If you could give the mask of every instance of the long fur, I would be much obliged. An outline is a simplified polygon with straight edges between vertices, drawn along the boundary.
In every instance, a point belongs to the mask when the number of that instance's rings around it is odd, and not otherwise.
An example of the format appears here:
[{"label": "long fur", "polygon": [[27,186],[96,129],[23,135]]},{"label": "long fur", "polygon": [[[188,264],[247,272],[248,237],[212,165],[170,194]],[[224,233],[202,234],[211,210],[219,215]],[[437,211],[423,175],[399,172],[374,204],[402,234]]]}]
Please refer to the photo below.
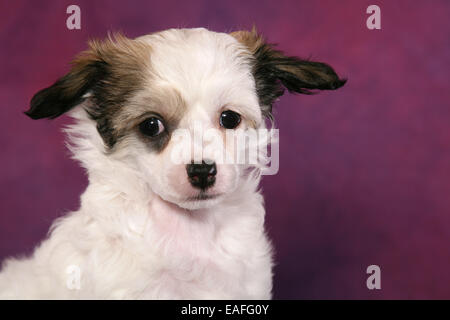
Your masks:
[{"label": "long fur", "polygon": [[[42,90],[35,95],[26,114],[34,119],[56,117],[69,111],[75,122],[66,129],[69,148],[88,174],[89,184],[82,196],[79,210],[68,214],[54,222],[47,238],[36,249],[30,258],[10,258],[4,262],[0,276],[0,298],[39,299],[270,299],[272,294],[272,248],[264,229],[264,202],[258,188],[263,165],[257,164],[243,169],[236,165],[218,164],[216,182],[207,192],[216,192],[214,200],[190,200],[199,192],[188,183],[185,165],[170,164],[168,155],[173,147],[170,135],[175,127],[193,131],[197,122],[208,128],[218,128],[218,117],[225,108],[241,114],[240,128],[265,128],[264,116],[271,118],[272,103],[282,94],[283,86],[292,92],[310,94],[312,89],[333,90],[345,84],[328,65],[285,56],[266,43],[254,30],[227,34],[214,33],[204,29],[181,30],[173,29],[132,40],[121,36],[101,42],[91,42],[90,49],[76,59],[70,72],[48,88]],[[141,136],[135,126],[150,113],[165,116],[168,131],[160,141]],[[259,141],[264,147],[269,141]]]},{"label": "long fur", "polygon": [[[0,298],[53,299],[91,298],[136,299],[264,299],[271,297],[271,247],[264,233],[264,217],[263,198],[257,190],[259,177],[252,176],[241,183],[238,189],[219,205],[194,214],[164,201],[147,188],[138,173],[128,169],[122,162],[109,159],[102,151],[102,143],[92,120],[88,119],[83,109],[73,113],[77,123],[67,129],[74,157],[95,174],[89,174],[89,186],[82,196],[80,210],[68,214],[54,223],[48,237],[36,250],[31,258],[22,260],[13,259],[6,261],[0,277]],[[78,266],[81,271],[81,289],[68,290],[67,284],[70,274],[69,266]]]}]

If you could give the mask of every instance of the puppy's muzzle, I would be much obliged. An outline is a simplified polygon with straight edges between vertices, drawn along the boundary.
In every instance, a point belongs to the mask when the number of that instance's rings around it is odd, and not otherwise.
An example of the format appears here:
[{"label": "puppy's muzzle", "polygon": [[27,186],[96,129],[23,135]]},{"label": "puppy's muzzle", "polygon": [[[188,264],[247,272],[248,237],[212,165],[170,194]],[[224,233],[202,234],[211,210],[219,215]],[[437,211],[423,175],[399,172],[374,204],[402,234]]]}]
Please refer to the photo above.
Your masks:
[{"label": "puppy's muzzle", "polygon": [[193,163],[186,166],[187,173],[189,181],[193,187],[198,188],[204,190],[212,186],[215,182],[215,177],[217,173],[216,164],[212,163],[209,164],[204,161],[203,160],[201,164],[197,164]]}]

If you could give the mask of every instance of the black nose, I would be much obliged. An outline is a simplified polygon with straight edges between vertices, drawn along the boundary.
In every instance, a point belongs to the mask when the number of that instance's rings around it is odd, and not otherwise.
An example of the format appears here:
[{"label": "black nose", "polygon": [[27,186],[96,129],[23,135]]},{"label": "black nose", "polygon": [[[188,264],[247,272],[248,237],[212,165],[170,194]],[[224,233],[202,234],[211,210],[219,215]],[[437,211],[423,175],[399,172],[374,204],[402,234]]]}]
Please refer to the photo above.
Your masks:
[{"label": "black nose", "polygon": [[217,171],[215,163],[207,164],[204,160],[201,164],[197,164],[193,163],[186,166],[186,168],[189,180],[192,186],[197,187],[195,188],[205,189],[211,186],[215,183],[215,176],[217,173]]}]

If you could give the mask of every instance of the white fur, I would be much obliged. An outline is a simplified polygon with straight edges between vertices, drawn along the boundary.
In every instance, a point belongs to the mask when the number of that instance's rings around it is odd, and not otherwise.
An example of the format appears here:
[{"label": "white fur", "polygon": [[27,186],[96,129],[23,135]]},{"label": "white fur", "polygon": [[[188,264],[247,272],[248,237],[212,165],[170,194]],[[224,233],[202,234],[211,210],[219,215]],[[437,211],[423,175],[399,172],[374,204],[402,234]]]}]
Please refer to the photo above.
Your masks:
[{"label": "white fur", "polygon": [[[10,259],[5,262],[0,277],[0,298],[41,299],[265,299],[271,298],[272,280],[272,250],[265,234],[263,199],[258,189],[260,178],[257,170],[247,175],[233,167],[219,167],[218,172],[235,172],[218,179],[217,184],[222,193],[219,199],[206,201],[207,205],[196,203],[183,203],[180,199],[182,191],[175,191],[167,180],[173,167],[164,168],[168,155],[145,154],[137,139],[123,142],[124,147],[113,154],[105,154],[104,144],[96,129],[96,123],[88,118],[83,108],[78,107],[70,113],[76,122],[66,130],[70,140],[69,146],[75,157],[88,172],[89,185],[81,197],[80,210],[68,214],[54,223],[47,239],[42,242],[30,258],[22,259]],[[239,102],[236,107],[251,115],[260,128],[263,124],[250,71],[239,57],[239,44],[231,36],[213,33],[202,29],[189,31],[170,30],[162,35],[145,36],[140,40],[150,42],[155,48],[151,62],[158,67],[151,72],[160,74],[160,85],[171,85],[183,94],[190,107],[179,126],[192,130],[192,119],[199,119],[205,127],[209,126],[223,103]],[[81,289],[70,289],[66,283],[71,280],[70,266],[76,266],[81,272]],[[198,75],[198,63],[204,72]]]}]

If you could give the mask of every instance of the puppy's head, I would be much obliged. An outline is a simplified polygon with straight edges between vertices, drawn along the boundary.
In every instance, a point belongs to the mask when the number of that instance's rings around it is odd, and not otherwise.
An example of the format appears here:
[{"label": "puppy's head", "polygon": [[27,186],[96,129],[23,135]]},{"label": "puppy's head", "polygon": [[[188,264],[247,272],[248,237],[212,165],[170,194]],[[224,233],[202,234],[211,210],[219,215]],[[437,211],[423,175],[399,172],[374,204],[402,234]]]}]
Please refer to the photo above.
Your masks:
[{"label": "puppy's head", "polygon": [[112,159],[121,158],[124,165],[138,171],[149,188],[164,199],[185,208],[194,209],[210,206],[235,190],[248,165],[223,160],[223,156],[235,159],[236,148],[228,142],[238,139],[231,133],[239,131],[243,132],[264,127],[264,117],[271,117],[272,104],[287,89],[291,92],[309,94],[316,90],[334,90],[345,84],[327,64],[286,56],[269,44],[255,31],[240,31],[229,34],[216,33],[202,29],[172,29],[132,40],[120,35],[101,41],[90,41],[89,48],[74,60],[70,72],[49,87],[38,92],[31,100],[31,108],[25,113],[33,119],[55,118],[78,106],[82,106],[96,128],[103,142],[102,151]]}]

